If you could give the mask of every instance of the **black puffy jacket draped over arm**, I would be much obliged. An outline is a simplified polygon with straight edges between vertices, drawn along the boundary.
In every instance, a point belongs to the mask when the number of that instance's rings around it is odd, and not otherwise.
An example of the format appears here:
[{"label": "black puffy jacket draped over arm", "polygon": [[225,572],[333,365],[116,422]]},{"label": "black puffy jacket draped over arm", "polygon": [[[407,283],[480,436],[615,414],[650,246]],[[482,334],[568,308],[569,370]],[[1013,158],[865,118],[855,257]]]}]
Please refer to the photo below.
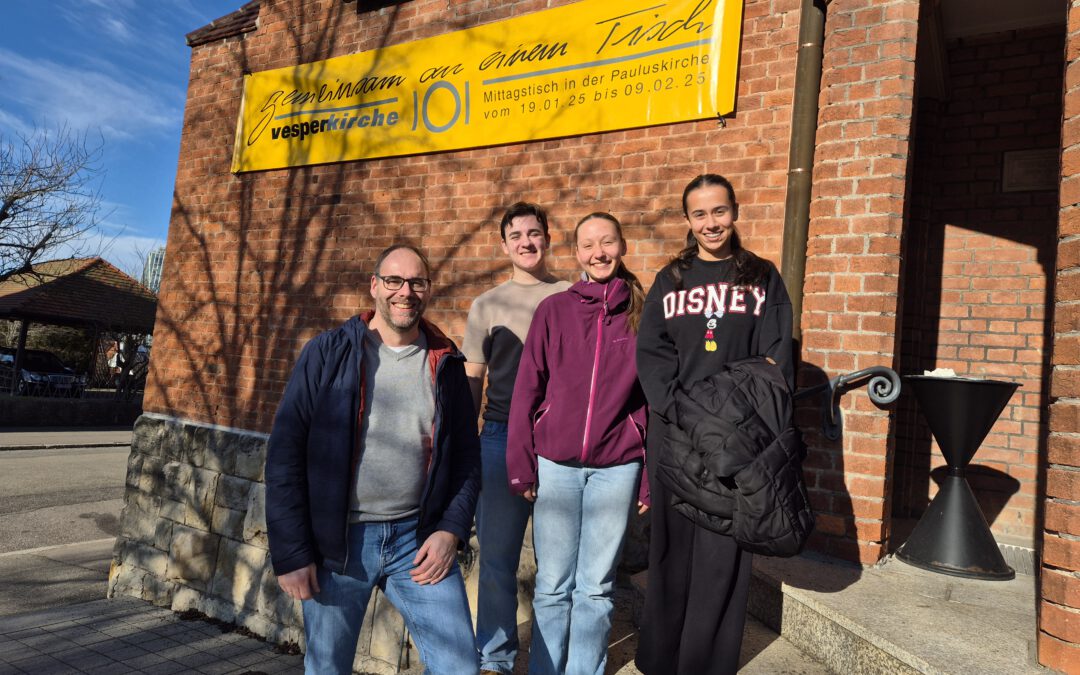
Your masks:
[{"label": "black puffy jacket draped over arm", "polygon": [[801,466],[807,450],[793,421],[793,402],[790,387],[780,368],[763,357],[754,357],[728,363],[716,374],[674,392],[674,424],[670,424],[657,467],[658,476],[673,494],[672,507],[704,528],[733,537],[743,549],[764,555],[789,556],[800,552],[814,524]]}]

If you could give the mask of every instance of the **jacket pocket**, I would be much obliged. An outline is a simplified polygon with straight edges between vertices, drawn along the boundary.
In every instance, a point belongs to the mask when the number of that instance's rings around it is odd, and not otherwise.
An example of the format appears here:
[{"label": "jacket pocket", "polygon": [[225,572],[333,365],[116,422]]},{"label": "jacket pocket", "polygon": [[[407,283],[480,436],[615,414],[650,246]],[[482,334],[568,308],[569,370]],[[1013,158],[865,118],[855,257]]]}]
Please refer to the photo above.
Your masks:
[{"label": "jacket pocket", "polygon": [[628,415],[627,418],[631,428],[639,442],[643,452],[645,451],[646,433],[646,429],[635,420],[634,420],[632,415]]},{"label": "jacket pocket", "polygon": [[[534,451],[541,445],[541,439],[543,436],[540,426],[541,422],[547,417],[551,409],[551,405],[546,402],[532,414],[532,431]],[[546,429],[547,424],[543,425]]]},{"label": "jacket pocket", "polygon": [[540,422],[547,414],[551,408],[550,404],[546,404],[540,407],[533,415],[532,425],[534,430],[537,428]]}]

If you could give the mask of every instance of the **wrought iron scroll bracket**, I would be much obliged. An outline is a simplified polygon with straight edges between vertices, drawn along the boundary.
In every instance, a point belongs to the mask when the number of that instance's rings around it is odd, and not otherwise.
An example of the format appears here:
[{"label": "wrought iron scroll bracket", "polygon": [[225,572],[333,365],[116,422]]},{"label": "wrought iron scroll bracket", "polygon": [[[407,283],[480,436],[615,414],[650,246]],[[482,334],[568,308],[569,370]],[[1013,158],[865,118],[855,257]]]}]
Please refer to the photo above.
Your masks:
[{"label": "wrought iron scroll bracket", "polygon": [[823,394],[822,419],[822,430],[826,440],[835,441],[841,437],[843,428],[842,412],[839,406],[841,395],[866,383],[869,397],[877,405],[882,406],[892,403],[899,397],[901,386],[900,378],[896,372],[886,366],[875,366],[835,377],[825,383],[799,391],[795,394],[794,399],[802,399],[819,393]]}]

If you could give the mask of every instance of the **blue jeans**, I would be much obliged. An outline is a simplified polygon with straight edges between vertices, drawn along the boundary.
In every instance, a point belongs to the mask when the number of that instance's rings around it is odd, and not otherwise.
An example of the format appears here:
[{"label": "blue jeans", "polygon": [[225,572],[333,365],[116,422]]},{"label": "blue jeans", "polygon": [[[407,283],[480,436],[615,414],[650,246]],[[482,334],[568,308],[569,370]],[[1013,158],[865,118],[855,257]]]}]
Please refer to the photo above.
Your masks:
[{"label": "blue jeans", "polygon": [[317,571],[320,593],[302,603],[307,650],[304,663],[306,673],[351,673],[362,624],[371,594],[375,586],[379,586],[403,617],[428,673],[442,673],[453,675],[478,672],[479,668],[468,603],[460,570],[455,562],[446,578],[433,585],[419,585],[409,576],[418,547],[416,540],[416,517],[391,522],[357,523],[349,526],[349,555],[344,575],[320,567]]},{"label": "blue jeans", "polygon": [[481,432],[482,485],[476,516],[480,552],[479,558],[478,601],[476,630],[482,669],[508,674],[512,672],[518,645],[517,618],[518,568],[523,539],[531,509],[531,503],[509,491],[506,464],[507,423],[486,421]]},{"label": "blue jeans", "polygon": [[602,468],[593,468],[552,462],[541,457],[538,461],[538,495],[534,506],[533,535],[538,567],[534,599],[534,617],[529,670],[530,675],[587,674],[603,675],[606,663],[616,569],[631,509],[635,503],[642,465],[637,462]]}]

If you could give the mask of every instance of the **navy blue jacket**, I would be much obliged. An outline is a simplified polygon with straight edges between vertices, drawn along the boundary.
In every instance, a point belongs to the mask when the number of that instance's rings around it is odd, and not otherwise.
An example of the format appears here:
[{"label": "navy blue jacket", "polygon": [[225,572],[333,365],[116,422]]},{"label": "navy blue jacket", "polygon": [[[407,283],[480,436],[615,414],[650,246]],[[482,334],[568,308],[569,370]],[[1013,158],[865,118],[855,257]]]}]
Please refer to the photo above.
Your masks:
[{"label": "navy blue jacket", "polygon": [[[362,370],[366,324],[373,312],[317,336],[304,347],[290,377],[276,415],[268,444],[265,473],[266,493],[266,517],[271,560],[277,576],[316,563],[343,573],[348,555],[347,536],[350,494],[354,488],[360,453],[359,426],[364,399]],[[464,359],[453,343],[432,324],[422,320],[421,327],[427,337],[431,370],[435,389],[433,448],[421,501],[417,534],[418,546],[437,529],[455,534],[463,545],[469,539],[480,483],[480,459],[476,415],[464,370]]]}]

